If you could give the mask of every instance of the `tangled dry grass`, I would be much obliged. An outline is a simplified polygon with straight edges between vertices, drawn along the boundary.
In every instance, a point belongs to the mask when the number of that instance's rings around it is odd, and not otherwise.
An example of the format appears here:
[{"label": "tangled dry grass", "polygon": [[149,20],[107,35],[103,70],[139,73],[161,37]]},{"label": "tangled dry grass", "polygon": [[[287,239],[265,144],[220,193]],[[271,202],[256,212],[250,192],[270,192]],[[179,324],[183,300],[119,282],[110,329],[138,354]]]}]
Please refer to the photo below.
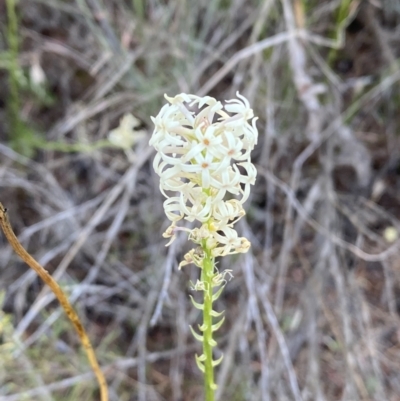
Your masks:
[{"label": "tangled dry grass", "polygon": [[[83,318],[110,384],[110,400],[202,400],[201,376],[192,357],[198,346],[187,327],[199,320],[188,299],[190,280],[196,281],[197,269],[189,267],[178,273],[177,266],[186,250],[183,236],[166,249],[161,234],[167,226],[148,141],[152,128],[150,116],[156,114],[166,93],[209,94],[221,100],[231,98],[238,89],[254,107],[261,139],[254,156],[259,176],[239,231],[253,242],[251,253],[222,259],[218,269],[231,268],[234,274],[219,302],[218,310],[226,309],[226,319],[218,343],[225,356],[217,375],[219,400],[310,400],[315,401],[400,400],[400,239],[400,185],[399,108],[400,5],[399,0],[349,1],[255,0],[185,2],[181,1],[20,0],[17,10],[20,19],[18,60],[22,75],[19,82],[20,117],[31,131],[14,131],[7,114],[8,94],[0,102],[0,201],[9,209],[10,219],[23,244],[61,283]],[[98,400],[94,379],[75,336],[49,290],[13,254],[0,235],[0,284],[3,300],[0,328],[0,400]],[[149,136],[135,145],[135,156],[127,158],[123,151],[104,145],[108,133],[128,111],[140,119]],[[0,3],[1,26],[0,89],[7,94],[9,72],[2,62],[6,57],[6,4]]]}]

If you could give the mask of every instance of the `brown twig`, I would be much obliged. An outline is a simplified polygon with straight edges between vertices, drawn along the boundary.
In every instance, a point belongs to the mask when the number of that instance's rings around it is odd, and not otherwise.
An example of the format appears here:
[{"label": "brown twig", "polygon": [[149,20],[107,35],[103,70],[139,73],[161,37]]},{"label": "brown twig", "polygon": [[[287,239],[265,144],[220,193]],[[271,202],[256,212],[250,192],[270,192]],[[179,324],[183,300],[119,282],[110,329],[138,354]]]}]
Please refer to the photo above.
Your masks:
[{"label": "brown twig", "polygon": [[108,401],[108,395],[107,384],[96,357],[93,347],[85,330],[77,314],[70,303],[68,299],[58,284],[48,272],[25,250],[17,238],[10,224],[7,214],[7,208],[6,210],[0,202],[0,225],[8,241],[18,256],[33,269],[50,288],[60,303],[69,319],[72,323],[80,339],[99,384],[101,397],[101,401]]}]

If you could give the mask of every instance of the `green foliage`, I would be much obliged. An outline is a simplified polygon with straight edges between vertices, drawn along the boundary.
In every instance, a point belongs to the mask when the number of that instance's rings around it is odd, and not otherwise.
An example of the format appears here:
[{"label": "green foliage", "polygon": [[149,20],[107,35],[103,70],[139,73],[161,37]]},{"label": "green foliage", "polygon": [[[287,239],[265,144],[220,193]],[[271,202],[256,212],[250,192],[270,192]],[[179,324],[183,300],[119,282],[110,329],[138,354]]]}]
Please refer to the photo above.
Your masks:
[{"label": "green foliage", "polygon": [[135,16],[140,21],[144,19],[145,13],[145,1],[143,0],[132,0],[132,5],[134,10]]},{"label": "green foliage", "polygon": [[16,12],[16,0],[6,0],[7,16],[8,20],[7,29],[7,38],[9,50],[3,56],[0,60],[8,70],[9,80],[8,79],[9,89],[9,96],[7,104],[9,124],[8,131],[8,135],[10,139],[11,146],[17,151],[28,157],[32,157],[36,138],[34,132],[23,122],[20,116],[20,110],[21,106],[20,97],[20,88],[26,83],[25,78],[18,62],[18,49],[19,45],[18,30],[18,20]]},{"label": "green foliage", "polygon": [[[351,16],[351,7],[354,2],[353,0],[341,0],[339,7],[337,11],[335,28],[332,33],[332,38],[336,39],[339,42],[341,42],[343,38],[345,28],[346,28],[348,21]],[[333,48],[329,51],[328,60],[328,65],[332,65],[338,54],[337,49]]]},{"label": "green foliage", "polygon": [[58,141],[45,141],[44,139],[40,139],[35,142],[35,147],[44,150],[48,150],[57,151],[65,153],[76,153],[74,152],[88,153],[92,152],[96,150],[107,148],[112,148],[116,147],[107,140],[102,140],[91,143],[69,143]]}]

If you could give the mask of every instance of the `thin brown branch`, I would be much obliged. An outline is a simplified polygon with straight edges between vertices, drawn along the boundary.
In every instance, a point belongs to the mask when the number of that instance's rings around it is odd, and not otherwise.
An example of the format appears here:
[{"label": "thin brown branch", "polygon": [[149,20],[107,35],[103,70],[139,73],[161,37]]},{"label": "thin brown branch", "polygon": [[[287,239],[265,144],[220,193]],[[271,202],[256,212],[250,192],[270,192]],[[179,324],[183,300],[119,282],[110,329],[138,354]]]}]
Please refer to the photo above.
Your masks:
[{"label": "thin brown branch", "polygon": [[67,297],[58,284],[53,278],[23,247],[16,236],[12,228],[7,215],[7,208],[6,210],[0,202],[0,225],[8,241],[17,255],[35,271],[39,276],[50,288],[60,303],[70,321],[71,321],[80,339],[89,361],[99,384],[101,397],[101,401],[108,401],[108,392],[106,380],[102,372],[96,357],[93,347],[87,334],[77,314],[70,303]]}]

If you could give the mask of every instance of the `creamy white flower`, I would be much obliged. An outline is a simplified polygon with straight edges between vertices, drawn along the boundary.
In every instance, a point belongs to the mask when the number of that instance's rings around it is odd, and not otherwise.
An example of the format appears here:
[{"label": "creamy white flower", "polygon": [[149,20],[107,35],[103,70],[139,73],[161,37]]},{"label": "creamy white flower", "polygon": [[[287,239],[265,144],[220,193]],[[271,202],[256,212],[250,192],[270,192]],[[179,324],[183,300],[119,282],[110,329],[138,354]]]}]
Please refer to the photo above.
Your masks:
[{"label": "creamy white flower", "polygon": [[237,97],[241,100],[236,99],[230,100],[227,101],[228,105],[225,106],[225,110],[231,113],[235,113],[235,116],[230,118],[233,120],[235,118],[240,117],[246,121],[254,117],[254,115],[253,111],[250,107],[248,100],[238,92],[236,93]]},{"label": "creamy white flower", "polygon": [[[205,242],[215,257],[246,251],[250,245],[249,241],[238,236],[232,225],[245,215],[242,205],[249,196],[250,186],[255,183],[256,170],[250,160],[250,154],[257,142],[258,135],[255,123],[256,119],[247,99],[237,92],[237,99],[227,101],[225,105],[210,96],[202,97],[182,93],[172,98],[164,95],[170,104],[163,106],[157,117],[152,117],[155,127],[150,143],[157,151],[153,164],[154,169],[160,177],[160,189],[165,198],[164,207],[167,218],[173,222],[170,230],[166,235],[172,241],[178,228],[175,224],[183,218],[191,222],[198,221],[202,227],[192,229],[188,238],[204,247]],[[193,262],[193,252],[189,252],[181,266]],[[224,200],[227,192],[238,199]]]},{"label": "creamy white flower", "polygon": [[240,203],[237,199],[232,199],[227,201],[219,201],[217,204],[213,205],[213,216],[217,223],[218,227],[230,226],[230,227],[245,215],[244,209]]},{"label": "creamy white flower", "polygon": [[224,133],[224,138],[222,146],[220,151],[224,160],[246,160],[243,158],[243,154],[246,153],[246,149],[244,147],[243,141],[236,137],[234,132],[226,129]]},{"label": "creamy white flower", "polygon": [[189,164],[185,164],[181,165],[182,170],[186,172],[197,173],[200,179],[199,182],[202,188],[207,189],[210,187],[210,175],[212,171],[216,171],[224,167],[223,166],[220,161],[213,161],[214,157],[209,153],[205,155],[198,153],[195,157],[195,163]]},{"label": "creamy white flower", "polygon": [[129,149],[138,141],[146,135],[146,132],[142,130],[137,130],[135,129],[141,125],[141,122],[131,114],[126,114],[121,118],[119,126],[115,129],[111,130],[108,136],[109,141],[114,145],[125,149]]},{"label": "creamy white flower", "polygon": [[185,214],[185,219],[189,221],[193,221],[197,220],[203,223],[209,220],[211,216],[211,201],[212,201],[211,197],[207,197],[206,201],[204,202],[200,200],[196,201],[190,206],[187,205],[187,200],[183,193],[180,197],[180,201],[181,211]]},{"label": "creamy white flower", "polygon": [[194,132],[196,139],[191,142],[190,148],[184,157],[184,161],[189,161],[197,155],[203,151],[205,151],[218,159],[221,155],[221,149],[222,137],[215,134],[216,127],[210,126],[203,130],[201,127],[196,128]]},{"label": "creamy white flower", "polygon": [[[165,200],[163,206],[164,206],[164,210],[167,216],[170,221],[174,222],[178,221],[182,219],[184,215],[184,213],[181,209],[180,198],[178,197],[172,197]],[[178,213],[173,213],[176,212]]]},{"label": "creamy white flower", "polygon": [[221,229],[224,235],[220,235],[219,233],[215,233],[214,236],[221,246],[214,249],[213,252],[214,256],[225,256],[231,254],[243,252],[244,246],[247,240],[243,237],[239,237],[236,231],[228,226]]},{"label": "creamy white flower", "polygon": [[244,190],[240,190],[243,194],[243,196],[242,200],[245,201],[247,200],[250,192],[250,185],[254,185],[256,179],[257,171],[254,165],[249,161],[241,163],[239,163],[239,165],[245,168],[247,173],[246,175],[242,174],[240,178],[241,183],[244,184]]},{"label": "creamy white flower", "polygon": [[240,189],[241,176],[239,171],[235,165],[233,165],[233,169],[230,165],[220,173],[211,176],[210,180],[210,184],[214,189],[215,197],[215,201],[219,201],[223,199],[227,191],[237,196],[240,192],[241,188]]}]

